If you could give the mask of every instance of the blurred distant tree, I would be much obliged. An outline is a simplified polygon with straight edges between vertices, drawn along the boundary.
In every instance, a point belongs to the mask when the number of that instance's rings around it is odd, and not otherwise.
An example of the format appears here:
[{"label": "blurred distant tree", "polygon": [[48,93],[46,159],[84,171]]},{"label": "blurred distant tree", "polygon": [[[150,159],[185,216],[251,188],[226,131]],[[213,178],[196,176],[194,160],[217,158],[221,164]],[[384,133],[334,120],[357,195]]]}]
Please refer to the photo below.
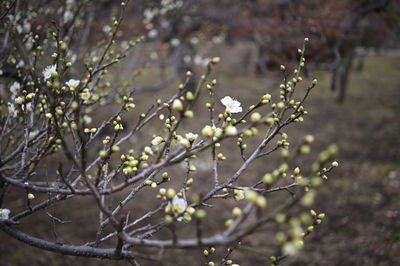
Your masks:
[{"label": "blurred distant tree", "polygon": [[387,0],[374,1],[326,0],[297,1],[258,0],[244,2],[246,13],[243,23],[251,30],[253,39],[259,48],[259,59],[258,66],[260,71],[265,71],[269,64],[278,64],[295,62],[298,56],[294,53],[298,36],[310,36],[311,40],[312,52],[308,55],[312,63],[307,67],[311,70],[322,66],[332,72],[331,89],[335,90],[337,86],[335,81],[339,80],[339,101],[344,101],[349,73],[355,57],[355,50],[356,46],[375,47],[383,47],[386,43],[381,41],[385,36],[394,37],[389,35],[393,29],[393,18],[388,13],[393,14],[393,10],[398,10],[398,5],[392,10],[387,8],[391,1]]},{"label": "blurred distant tree", "polygon": [[[357,56],[355,48],[360,47],[369,47],[378,48],[396,45],[397,34],[399,26],[397,14],[399,10],[399,4],[390,0],[280,0],[254,0],[237,2],[200,0],[198,1],[183,1],[182,5],[170,12],[164,12],[160,17],[152,14],[160,11],[156,1],[145,2],[144,6],[152,6],[146,9],[145,15],[148,27],[154,29],[153,33],[158,32],[156,38],[162,43],[168,44],[171,56],[176,59],[177,69],[193,69],[193,64],[203,62],[201,56],[197,53],[201,36],[211,37],[223,33],[226,43],[243,40],[252,40],[257,46],[257,72],[265,74],[268,69],[284,64],[292,66],[299,59],[296,50],[300,36],[310,36],[312,49],[307,53],[310,63],[307,69],[311,71],[316,68],[323,68],[332,72],[331,87],[333,91],[339,86],[339,102],[344,100],[350,70],[354,60]],[[359,63],[364,61],[360,58]]]}]

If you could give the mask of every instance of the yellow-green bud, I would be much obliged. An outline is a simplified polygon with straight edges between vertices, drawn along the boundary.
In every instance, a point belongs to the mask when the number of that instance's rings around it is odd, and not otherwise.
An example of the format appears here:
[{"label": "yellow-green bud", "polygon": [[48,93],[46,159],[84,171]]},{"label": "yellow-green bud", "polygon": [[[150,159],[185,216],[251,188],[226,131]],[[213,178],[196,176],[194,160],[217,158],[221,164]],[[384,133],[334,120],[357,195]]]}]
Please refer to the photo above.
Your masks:
[{"label": "yellow-green bud", "polygon": [[99,153],[99,156],[104,159],[105,158],[107,157],[107,152],[105,150],[101,150]]},{"label": "yellow-green bud", "polygon": [[173,199],[176,194],[175,190],[173,188],[169,188],[167,191],[167,198],[169,199]]},{"label": "yellow-green bud", "polygon": [[226,227],[230,227],[234,222],[234,220],[232,219],[228,219],[227,221],[226,219],[225,225]]},{"label": "yellow-green bud", "polygon": [[175,99],[172,104],[172,109],[180,112],[183,111],[183,106],[182,102],[178,99]]},{"label": "yellow-green bud", "polygon": [[197,211],[196,209],[195,216],[197,219],[202,219],[206,217],[206,211],[203,209],[198,209]]},{"label": "yellow-green bud", "polygon": [[270,185],[271,184],[274,182],[274,179],[272,175],[268,173],[264,175],[262,180],[264,184]]},{"label": "yellow-green bud", "polygon": [[242,214],[242,210],[238,207],[234,207],[232,211],[232,214],[235,218],[241,215]]},{"label": "yellow-green bud", "polygon": [[165,217],[165,221],[168,225],[169,224],[173,223],[174,220],[172,216],[170,215],[166,215]]},{"label": "yellow-green bud", "polygon": [[313,79],[312,82],[313,87],[314,86],[317,85],[317,81],[318,83],[317,79]]},{"label": "yellow-green bud", "polygon": [[193,112],[194,111],[188,110],[186,112],[185,110],[184,116],[187,118],[193,118],[194,115]]},{"label": "yellow-green bud", "polygon": [[255,112],[251,115],[250,120],[252,123],[257,123],[261,118],[261,114],[257,112]]},{"label": "yellow-green bud", "polygon": [[186,99],[189,101],[193,101],[194,100],[194,96],[192,92],[188,91],[186,94]]},{"label": "yellow-green bud", "polygon": [[310,144],[314,142],[314,136],[310,135],[306,135],[304,138],[304,143],[306,144]]},{"label": "yellow-green bud", "polygon": [[114,152],[119,152],[120,151],[120,147],[116,145],[112,146],[111,150]]},{"label": "yellow-green bud", "polygon": [[265,208],[267,205],[267,201],[265,197],[261,195],[258,195],[256,201],[256,205],[261,208]]},{"label": "yellow-green bud", "polygon": [[207,125],[202,129],[201,133],[202,132],[203,137],[209,137],[213,136],[214,132],[212,127],[208,125]]},{"label": "yellow-green bud", "polygon": [[211,59],[211,63],[214,64],[218,64],[220,61],[220,57],[214,57]]},{"label": "yellow-green bud", "polygon": [[311,149],[309,145],[301,145],[300,148],[299,153],[305,155],[310,153]]}]

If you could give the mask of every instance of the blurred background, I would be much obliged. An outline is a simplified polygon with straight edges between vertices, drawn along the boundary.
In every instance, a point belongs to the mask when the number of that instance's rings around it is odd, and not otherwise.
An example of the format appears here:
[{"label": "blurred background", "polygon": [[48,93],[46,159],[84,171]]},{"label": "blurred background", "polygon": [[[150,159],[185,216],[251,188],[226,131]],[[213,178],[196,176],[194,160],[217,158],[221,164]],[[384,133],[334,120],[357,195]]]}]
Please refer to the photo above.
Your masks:
[{"label": "blurred background", "polygon": [[[319,192],[315,208],[327,214],[323,225],[307,239],[304,250],[298,255],[284,261],[282,265],[400,265],[400,47],[400,2],[396,0],[260,0],[234,1],[230,0],[136,1],[129,2],[122,29],[117,35],[123,47],[126,43],[125,39],[145,35],[147,39],[112,72],[112,80],[128,79],[140,70],[144,73],[136,81],[137,91],[143,99],[154,100],[169,94],[176,89],[176,85],[189,69],[194,73],[193,87],[211,57],[218,56],[222,58],[216,73],[219,86],[217,93],[221,97],[229,95],[239,99],[245,108],[266,92],[277,95],[282,78],[279,68],[282,64],[292,70],[298,62],[298,51],[305,37],[309,38],[306,53],[306,66],[304,77],[307,81],[318,78],[318,86],[312,93],[306,105],[310,114],[305,122],[289,129],[288,134],[295,142],[308,133],[316,136],[312,152],[315,156],[329,144],[336,143],[340,151],[338,158],[339,167]],[[65,257],[32,248],[0,234],[0,265],[28,265],[41,265],[50,261],[52,265],[123,265],[123,263]],[[117,14],[120,2],[102,0],[95,3],[84,1],[88,12],[86,20],[87,33],[79,44],[81,49],[89,49],[91,44],[96,44],[109,30],[110,17]],[[246,250],[240,265],[265,265],[269,255]],[[171,261],[144,265],[192,265],[187,261]],[[35,23],[44,23],[51,20],[51,15]],[[43,220],[43,228],[37,225],[35,230],[47,230]],[[89,211],[79,218],[97,214]],[[137,107],[144,108],[146,100]]]}]

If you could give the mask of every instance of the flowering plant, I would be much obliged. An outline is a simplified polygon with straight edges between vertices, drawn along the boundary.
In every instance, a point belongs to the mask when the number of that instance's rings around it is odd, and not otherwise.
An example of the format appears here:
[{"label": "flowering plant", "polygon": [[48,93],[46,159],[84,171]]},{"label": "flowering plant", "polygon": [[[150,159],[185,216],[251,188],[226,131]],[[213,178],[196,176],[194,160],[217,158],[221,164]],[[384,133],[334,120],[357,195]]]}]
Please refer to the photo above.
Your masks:
[{"label": "flowering plant", "polygon": [[[211,254],[218,256],[218,246],[232,247],[220,259],[224,265],[232,265],[231,254],[241,242],[253,236],[269,223],[276,224],[278,231],[274,245],[279,247],[277,254],[270,257],[274,265],[287,256],[296,254],[303,245],[305,239],[324,218],[324,214],[310,210],[318,187],[337,163],[332,161],[337,150],[334,145],[325,150],[308,171],[296,164],[295,157],[308,154],[313,138],[309,135],[297,147],[289,149],[288,135],[283,131],[288,125],[302,122],[307,113],[304,104],[310,92],[317,84],[315,79],[304,89],[300,88],[306,40],[299,52],[300,61],[297,69],[292,73],[281,67],[284,78],[280,87],[280,95],[275,98],[266,92],[254,104],[244,108],[239,101],[227,96],[219,100],[215,94],[219,84],[212,71],[221,60],[217,56],[209,60],[194,90],[188,88],[193,73],[188,71],[170,98],[155,100],[143,99],[149,106],[146,111],[136,111],[137,96],[133,85],[128,82],[112,81],[113,67],[146,39],[140,36],[128,41],[122,49],[116,47],[117,36],[128,4],[122,1],[119,14],[107,28],[107,36],[88,58],[76,45],[85,14],[85,6],[75,6],[72,1],[67,1],[64,14],[51,24],[30,29],[27,25],[42,12],[52,10],[38,7],[39,12],[22,12],[13,6],[5,4],[4,19],[7,26],[1,30],[2,37],[12,34],[15,50],[6,38],[7,55],[2,64],[18,74],[3,84],[0,121],[0,229],[10,236],[35,247],[66,255],[124,260],[139,266],[141,260],[154,259],[151,252],[141,251],[139,247],[179,249],[194,248],[201,249],[208,265],[214,265]],[[86,198],[92,199],[90,208],[99,211],[87,224],[94,236],[90,242],[75,244],[60,243],[61,239],[50,240],[44,236],[37,237],[25,232],[22,225],[34,219],[34,214],[48,215],[52,221],[54,233],[58,223],[73,227],[78,225],[58,217],[53,210],[61,210],[62,216],[69,217],[66,209],[78,211]],[[265,170],[253,179],[243,178],[251,165],[281,150],[281,163],[274,169]],[[213,209],[218,209],[220,227],[210,228],[207,224],[213,217]],[[207,114],[209,120],[196,130],[199,123],[192,118],[202,112]],[[292,195],[271,205],[268,203],[274,195],[288,192]],[[109,106],[113,106],[114,113],[100,118],[98,112]],[[181,236],[180,232],[190,227],[194,234],[188,237]],[[220,170],[229,161],[233,173]],[[193,104],[206,99],[205,109]],[[12,201],[8,195],[19,196],[23,201]],[[237,158],[233,156],[232,145],[237,146]],[[201,171],[201,162],[209,162]],[[172,1],[163,1],[163,5],[168,5]],[[21,23],[27,27],[18,30]],[[290,211],[294,205],[300,208]]]}]

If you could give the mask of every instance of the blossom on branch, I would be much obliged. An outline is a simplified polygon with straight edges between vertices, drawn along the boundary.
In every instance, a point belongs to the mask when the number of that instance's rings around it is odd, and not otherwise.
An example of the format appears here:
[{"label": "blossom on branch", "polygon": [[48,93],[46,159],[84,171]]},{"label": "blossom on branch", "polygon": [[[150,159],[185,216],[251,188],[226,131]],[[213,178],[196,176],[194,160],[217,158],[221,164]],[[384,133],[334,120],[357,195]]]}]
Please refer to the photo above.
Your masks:
[{"label": "blossom on branch", "polygon": [[79,86],[80,82],[79,80],[71,79],[65,83],[66,85],[72,89],[75,89]]},{"label": "blossom on branch", "polygon": [[52,76],[53,76],[57,74],[56,69],[56,65],[54,64],[55,65],[47,66],[43,72],[42,72],[44,77],[44,81],[46,81]]},{"label": "blossom on branch", "polygon": [[238,101],[234,99],[229,96],[225,96],[225,97],[221,99],[221,103],[226,107],[226,112],[231,113],[238,113],[242,112],[242,110],[241,103]]}]

